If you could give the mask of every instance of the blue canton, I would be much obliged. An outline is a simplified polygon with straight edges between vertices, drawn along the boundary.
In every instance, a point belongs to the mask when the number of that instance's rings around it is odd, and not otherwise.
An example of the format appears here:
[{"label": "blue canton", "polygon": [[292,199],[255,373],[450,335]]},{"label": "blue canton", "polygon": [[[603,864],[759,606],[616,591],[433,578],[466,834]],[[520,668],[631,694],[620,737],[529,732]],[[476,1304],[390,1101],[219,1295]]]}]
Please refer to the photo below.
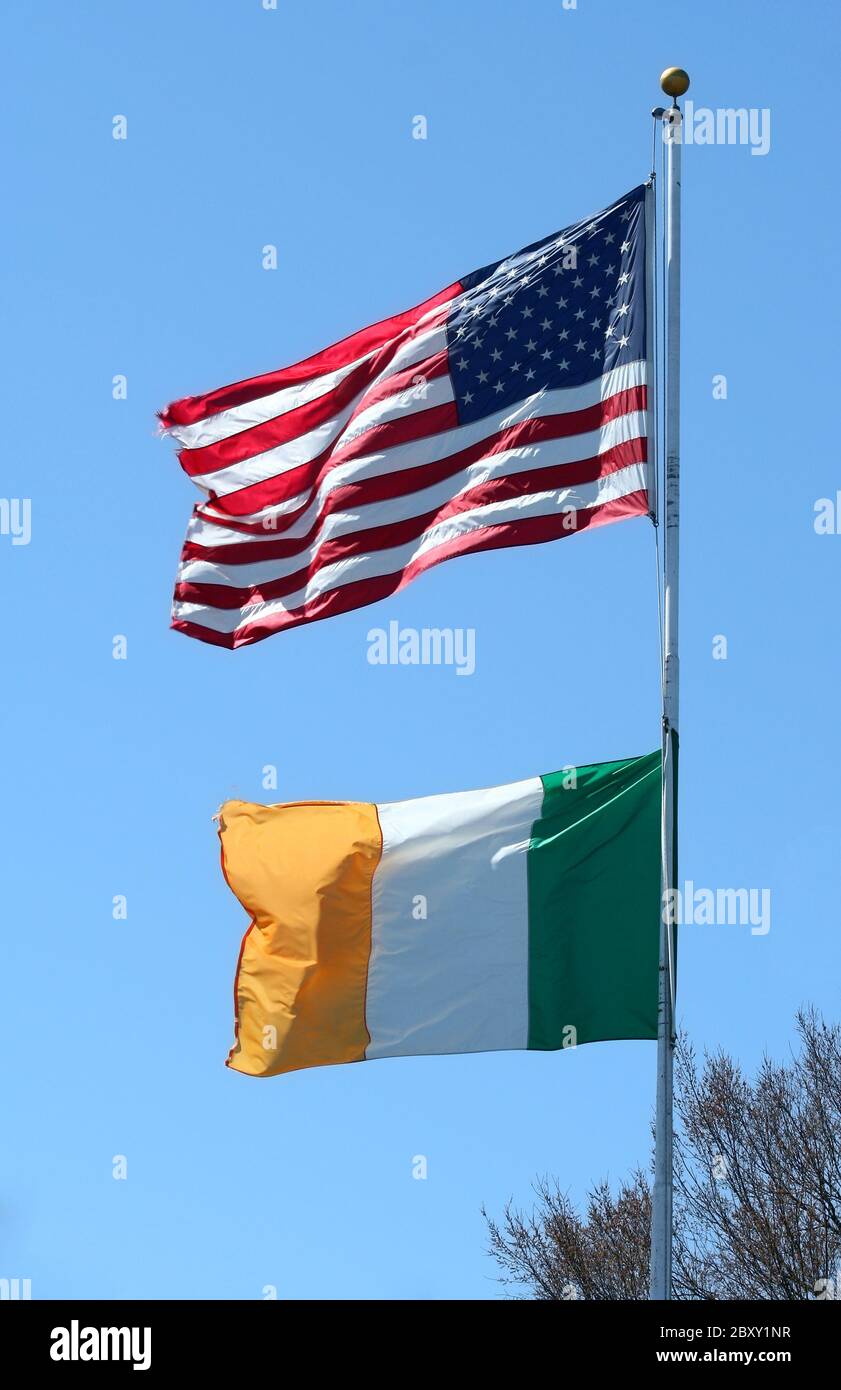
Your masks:
[{"label": "blue canton", "polygon": [[584,384],[612,369],[646,357],[644,186],[639,186],[608,209],[461,279],[464,291],[457,299],[446,323],[450,367],[460,423],[468,423],[520,403],[537,393]]}]

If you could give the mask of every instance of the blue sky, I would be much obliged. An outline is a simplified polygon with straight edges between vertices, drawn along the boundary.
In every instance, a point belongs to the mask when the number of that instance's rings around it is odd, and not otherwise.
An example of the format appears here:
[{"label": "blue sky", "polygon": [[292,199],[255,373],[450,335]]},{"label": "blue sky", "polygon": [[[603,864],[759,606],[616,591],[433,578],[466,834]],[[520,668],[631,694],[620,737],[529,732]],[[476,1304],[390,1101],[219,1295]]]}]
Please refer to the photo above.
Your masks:
[{"label": "blue sky", "polygon": [[[4,897],[2,1045],[5,1120],[0,1155],[0,1276],[31,1278],[33,1297],[260,1298],[268,1284],[282,1297],[498,1298],[479,1206],[528,1201],[533,1176],[551,1172],[574,1197],[646,1160],[656,1061],[651,1043],[601,1044],[574,1052],[387,1061],[253,1082],[222,1066],[231,1038],[231,987],[244,916],[221,880],[212,814],[225,797],[390,799],[504,782],[564,765],[646,753],[660,739],[653,533],[639,520],[557,544],[467,558],[435,569],[392,600],[229,654],[168,631],[170,591],[193,492],[153,415],[167,400],[291,362],[610,202],[647,176],[659,71],[671,62],[690,69],[696,106],[770,108],[771,150],[761,158],[742,145],[685,150],[682,603],[682,875],[699,885],[771,888],[772,930],[762,938],[741,927],[688,927],[681,942],[680,1019],[698,1046],[729,1048],[748,1066],[790,1047],[794,1009],[808,1000],[839,1017],[839,536],[815,534],[814,503],[841,487],[839,461],[824,418],[835,394],[838,299],[834,92],[815,67],[840,27],[834,3],[583,0],[570,12],[558,0],[313,3],[264,11],[259,0],[61,4],[9,4],[4,82],[4,497],[32,498],[31,544],[0,536],[6,651],[2,684]],[[477,671],[370,666],[365,634],[394,618],[404,625],[476,628]],[[278,245],[278,271],[261,269],[264,244]],[[278,792],[262,790],[264,765],[277,765]],[[427,115],[428,140],[410,138],[414,115]],[[115,114],[128,117],[128,140],[111,139]],[[112,660],[114,634],[127,636],[128,660]],[[128,920],[112,920],[115,894],[127,895]],[[128,377],[127,400],[111,399],[116,373]],[[728,637],[728,660],[712,660],[715,635]],[[729,398],[713,400],[712,377],[724,373]],[[428,1157],[428,1179],[411,1177],[416,1154]],[[112,1178],[113,1156],[126,1155],[127,1180]]]}]

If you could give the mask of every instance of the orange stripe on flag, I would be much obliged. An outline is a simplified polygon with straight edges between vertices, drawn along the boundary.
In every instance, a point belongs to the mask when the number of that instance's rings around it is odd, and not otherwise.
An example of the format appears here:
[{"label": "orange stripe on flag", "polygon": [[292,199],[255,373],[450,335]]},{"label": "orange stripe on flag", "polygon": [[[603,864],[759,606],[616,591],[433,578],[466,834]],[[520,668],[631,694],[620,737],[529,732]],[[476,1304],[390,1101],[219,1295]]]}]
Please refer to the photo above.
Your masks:
[{"label": "orange stripe on flag", "polygon": [[371,897],[373,876],[382,854],[382,839],[375,805],[363,803],[298,803],[267,806],[231,800],[222,807],[219,820],[223,868],[227,882],[252,919],[242,943],[235,987],[236,1041],[226,1064],[248,1075],[274,1075],[306,1067],[362,1060],[369,1040],[364,1012],[371,943]]}]

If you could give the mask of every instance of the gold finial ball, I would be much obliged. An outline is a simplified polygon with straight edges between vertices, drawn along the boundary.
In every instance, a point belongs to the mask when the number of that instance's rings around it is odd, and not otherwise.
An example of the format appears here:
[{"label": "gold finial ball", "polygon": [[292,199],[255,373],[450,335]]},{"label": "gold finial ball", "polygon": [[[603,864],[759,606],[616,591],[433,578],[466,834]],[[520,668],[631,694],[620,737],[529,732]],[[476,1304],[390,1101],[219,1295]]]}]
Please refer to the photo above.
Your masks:
[{"label": "gold finial ball", "polygon": [[675,98],[683,96],[690,86],[690,79],[688,74],[684,69],[677,67],[670,67],[663,71],[660,78],[661,89],[669,96]]}]

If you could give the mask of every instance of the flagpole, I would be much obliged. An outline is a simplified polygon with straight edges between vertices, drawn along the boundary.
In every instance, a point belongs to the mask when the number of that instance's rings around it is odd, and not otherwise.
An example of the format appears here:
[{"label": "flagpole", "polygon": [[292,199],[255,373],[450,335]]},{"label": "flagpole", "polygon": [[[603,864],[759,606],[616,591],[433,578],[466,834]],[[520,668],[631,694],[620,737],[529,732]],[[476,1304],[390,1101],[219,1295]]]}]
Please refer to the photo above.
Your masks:
[{"label": "flagpole", "polygon": [[666,332],[664,530],[664,613],[662,729],[663,733],[662,876],[663,897],[661,902],[654,1185],[652,1203],[650,1299],[667,1300],[672,1298],[673,1107],[674,1010],[674,929],[665,905],[672,903],[677,874],[677,774],[679,687],[678,628],[680,418],[680,267],[682,115],[676,100],[688,90],[689,77],[682,69],[668,68],[661,76],[661,88],[674,102],[662,115],[666,148],[665,303]]}]

